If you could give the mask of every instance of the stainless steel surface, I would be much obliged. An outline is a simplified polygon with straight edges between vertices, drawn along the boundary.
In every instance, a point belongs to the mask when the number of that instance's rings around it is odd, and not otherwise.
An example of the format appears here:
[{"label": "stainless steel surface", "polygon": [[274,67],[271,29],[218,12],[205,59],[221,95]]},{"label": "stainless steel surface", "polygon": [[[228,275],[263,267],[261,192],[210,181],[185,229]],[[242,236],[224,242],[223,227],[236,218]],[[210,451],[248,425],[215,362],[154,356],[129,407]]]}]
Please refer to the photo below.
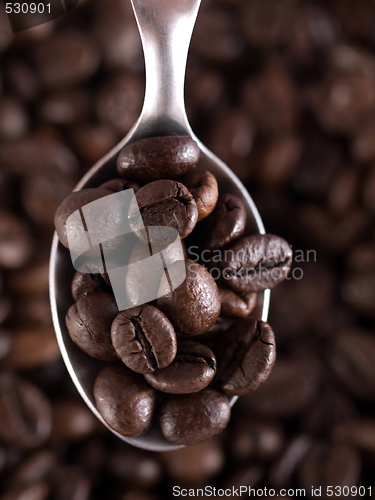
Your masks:
[{"label": "stainless steel surface", "polygon": [[[116,159],[121,149],[128,143],[146,137],[161,135],[190,135],[198,144],[202,152],[201,163],[197,168],[208,169],[217,177],[220,189],[238,194],[246,204],[248,218],[247,231],[265,233],[262,221],[254,203],[244,186],[228,167],[203,145],[192,132],[186,114],[184,102],[184,86],[186,62],[191,37],[201,0],[131,0],[142,40],[146,66],[146,88],[144,104],[140,117],[130,132],[117,146],[98,162],[92,168],[79,182],[75,190],[96,186],[114,176],[116,172]],[[68,250],[61,245],[55,232],[52,246],[50,264],[50,296],[53,321],[60,349],[69,373],[80,394],[88,406],[100,421],[121,439],[135,446],[153,451],[166,451],[178,448],[165,440],[157,424],[147,433],[135,438],[124,437],[112,430],[104,421],[95,406],[92,389],[95,378],[103,364],[88,356],[71,341],[65,323],[65,315],[73,300],[70,291],[70,284],[74,271]],[[267,289],[263,294],[262,313],[262,320],[266,322],[268,315],[270,293]],[[230,401],[232,406],[238,398],[234,397]]]}]

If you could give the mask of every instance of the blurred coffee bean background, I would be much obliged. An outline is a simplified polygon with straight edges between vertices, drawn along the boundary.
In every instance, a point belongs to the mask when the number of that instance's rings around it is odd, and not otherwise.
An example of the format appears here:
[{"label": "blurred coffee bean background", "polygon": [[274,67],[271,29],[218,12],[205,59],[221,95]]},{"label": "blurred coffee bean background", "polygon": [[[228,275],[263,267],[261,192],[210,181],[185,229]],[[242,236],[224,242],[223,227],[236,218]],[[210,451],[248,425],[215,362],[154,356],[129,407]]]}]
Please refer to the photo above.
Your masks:
[{"label": "blurred coffee bean background", "polygon": [[192,127],[202,141],[231,167],[248,188],[260,210],[267,231],[285,237],[295,248],[295,275],[272,293],[270,321],[277,337],[278,359],[269,380],[257,391],[240,399],[234,408],[231,423],[222,435],[201,445],[159,455],[126,446],[103,428],[81,401],[62,362],[51,323],[48,296],[48,264],[55,210],[85,172],[127,133],[140,113],[144,90],[144,66],[139,37],[129,0],[84,0],[68,14],[52,22],[13,35],[2,5],[0,11],[0,282],[0,500],[154,500],[173,498],[172,485],[229,487],[306,488],[309,496],[312,486],[375,486],[375,230],[375,1],[366,0],[203,0],[192,42],[186,78],[186,102]]}]

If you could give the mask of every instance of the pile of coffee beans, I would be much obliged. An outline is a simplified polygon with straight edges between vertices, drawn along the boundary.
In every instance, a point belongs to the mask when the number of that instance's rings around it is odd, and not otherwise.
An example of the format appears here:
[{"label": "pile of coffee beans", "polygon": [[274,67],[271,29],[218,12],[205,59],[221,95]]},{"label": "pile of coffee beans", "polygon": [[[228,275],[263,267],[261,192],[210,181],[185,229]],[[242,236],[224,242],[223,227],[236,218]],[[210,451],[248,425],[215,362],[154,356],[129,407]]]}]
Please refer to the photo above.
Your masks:
[{"label": "pile of coffee beans", "polygon": [[[286,278],[291,266],[292,252],[286,240],[270,234],[244,236],[247,216],[245,206],[239,197],[230,193],[220,193],[216,179],[209,171],[200,169],[200,149],[190,137],[179,136],[147,138],[125,146],[117,158],[117,169],[122,178],[112,179],[97,187],[74,192],[64,200],[56,212],[55,227],[61,242],[69,248],[76,244],[68,235],[78,232],[68,224],[70,216],[87,204],[132,187],[136,199],[125,214],[117,211],[115,220],[128,219],[135,236],[131,241],[133,248],[131,255],[139,254],[139,244],[151,248],[154,242],[150,236],[152,228],[157,229],[159,246],[167,235],[160,232],[165,228],[172,228],[181,240],[196,244],[191,247],[200,251],[197,261],[189,260],[190,246],[186,243],[179,253],[169,256],[162,275],[157,278],[155,299],[136,306],[122,309],[118,307],[105,266],[100,274],[90,255],[86,260],[83,273],[77,269],[72,282],[72,292],[75,302],[67,312],[66,323],[71,340],[92,357],[110,363],[101,370],[96,379],[93,391],[98,410],[109,426],[124,436],[137,436],[149,430],[157,413],[163,437],[175,444],[192,445],[200,443],[219,433],[227,426],[230,416],[230,403],[227,396],[243,395],[258,388],[269,376],[276,358],[275,336],[269,325],[251,316],[257,302],[257,293],[275,286]],[[129,266],[123,282],[123,293],[133,293],[132,287],[149,287]],[[116,238],[115,242],[104,242],[110,249],[104,260],[117,261],[121,242]],[[220,272],[215,281],[210,271],[215,264]],[[183,278],[176,287],[171,286],[182,269]],[[135,210],[140,213],[141,221],[134,222]]]},{"label": "pile of coffee beans", "polygon": [[[124,137],[140,114],[144,92],[143,56],[138,31],[128,0],[80,0],[77,7],[53,22],[13,35],[0,1],[0,500],[108,500],[160,500],[176,498],[174,488],[217,488],[211,498],[219,497],[219,489],[249,486],[270,499],[271,489],[287,489],[285,498],[295,498],[297,489],[306,488],[306,499],[311,497],[311,485],[322,486],[322,498],[326,498],[326,485],[354,488],[348,498],[374,498],[374,436],[375,256],[375,166],[373,97],[375,53],[374,19],[375,2],[367,0],[203,0],[195,28],[187,67],[186,100],[190,122],[197,136],[240,177],[254,199],[269,233],[279,234],[292,245],[295,260],[288,278],[271,292],[270,322],[277,340],[277,359],[269,378],[255,392],[242,396],[232,409],[230,422],[224,432],[200,444],[165,453],[151,453],[126,445],[100,424],[80,398],[63,364],[52,328],[48,295],[48,265],[55,211],[90,167]],[[255,297],[222,306],[221,317],[233,307],[247,317]],[[56,39],[60,40],[59,57],[46,55]],[[53,81],[45,66],[68,73]],[[66,33],[74,39],[74,51],[70,51]],[[67,64],[76,52],[85,56]]]}]

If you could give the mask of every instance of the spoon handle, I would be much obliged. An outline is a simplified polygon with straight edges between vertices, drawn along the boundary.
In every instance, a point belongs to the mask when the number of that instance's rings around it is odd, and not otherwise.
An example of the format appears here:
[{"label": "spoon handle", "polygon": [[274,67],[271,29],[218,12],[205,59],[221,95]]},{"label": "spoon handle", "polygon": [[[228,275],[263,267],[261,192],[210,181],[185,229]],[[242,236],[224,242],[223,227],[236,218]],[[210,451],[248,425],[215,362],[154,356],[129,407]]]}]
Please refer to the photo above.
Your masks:
[{"label": "spoon handle", "polygon": [[184,86],[187,55],[193,30],[201,0],[131,0],[142,41],[145,60],[146,74],[146,87],[144,103],[141,115],[134,131],[133,138],[155,135],[166,135],[173,131],[173,133],[190,134],[191,130],[186,114],[184,100]]}]

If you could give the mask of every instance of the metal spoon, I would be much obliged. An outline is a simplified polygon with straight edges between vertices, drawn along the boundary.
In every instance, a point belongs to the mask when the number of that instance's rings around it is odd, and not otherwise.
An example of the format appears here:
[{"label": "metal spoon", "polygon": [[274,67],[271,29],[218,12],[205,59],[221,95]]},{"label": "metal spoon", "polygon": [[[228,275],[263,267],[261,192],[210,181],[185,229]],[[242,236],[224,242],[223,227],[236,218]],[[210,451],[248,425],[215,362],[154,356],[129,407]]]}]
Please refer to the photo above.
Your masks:
[{"label": "metal spoon", "polygon": [[[186,114],[184,100],[184,85],[187,56],[191,37],[201,0],[131,0],[141,37],[144,51],[146,70],[146,89],[143,109],[137,122],[125,138],[84,176],[75,189],[77,191],[83,188],[96,187],[105,181],[116,176],[116,160],[119,153],[126,144],[147,137],[165,135],[189,135],[196,141],[201,150],[201,160],[197,167],[210,170],[217,178],[221,191],[231,192],[241,197],[246,206],[248,220],[246,234],[257,233],[265,234],[264,227],[256,206],[245,188],[231,170],[199,141],[191,130]],[[65,315],[72,302],[70,284],[74,271],[68,250],[61,245],[55,232],[53,240],[50,263],[50,293],[53,322],[62,356],[72,379],[81,396],[97,418],[121,439],[135,446],[153,451],[165,451],[179,448],[165,440],[157,424],[146,434],[133,438],[124,437],[111,429],[104,421],[96,408],[92,390],[95,378],[103,364],[88,356],[71,341],[65,323]],[[264,292],[261,316],[263,321],[267,321],[270,295],[269,290]],[[230,402],[232,406],[236,402],[237,397],[231,397]]]}]

